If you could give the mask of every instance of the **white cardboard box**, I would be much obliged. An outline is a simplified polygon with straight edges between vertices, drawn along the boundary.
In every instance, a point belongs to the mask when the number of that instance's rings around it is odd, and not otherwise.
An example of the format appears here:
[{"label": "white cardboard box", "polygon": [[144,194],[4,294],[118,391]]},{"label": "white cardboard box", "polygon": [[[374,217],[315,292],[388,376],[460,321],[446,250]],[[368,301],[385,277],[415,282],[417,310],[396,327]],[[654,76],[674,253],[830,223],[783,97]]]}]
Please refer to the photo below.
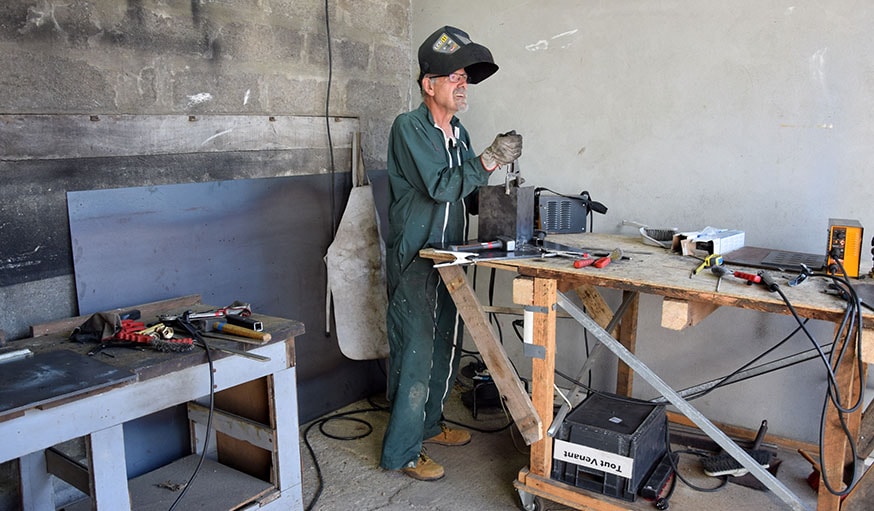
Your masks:
[{"label": "white cardboard box", "polygon": [[745,232],[740,230],[718,229],[708,227],[701,231],[677,233],[673,238],[672,249],[685,255],[693,255],[705,252],[709,254],[725,254],[743,247],[745,242]]}]

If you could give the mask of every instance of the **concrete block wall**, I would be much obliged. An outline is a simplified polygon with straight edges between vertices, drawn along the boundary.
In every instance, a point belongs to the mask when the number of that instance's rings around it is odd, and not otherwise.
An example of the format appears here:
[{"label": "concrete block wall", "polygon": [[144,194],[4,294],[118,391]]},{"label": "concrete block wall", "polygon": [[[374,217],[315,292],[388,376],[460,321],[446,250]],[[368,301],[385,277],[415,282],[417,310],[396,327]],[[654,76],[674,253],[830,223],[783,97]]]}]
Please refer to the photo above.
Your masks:
[{"label": "concrete block wall", "polygon": [[[193,0],[187,3],[162,0],[76,0],[57,2],[50,0],[8,0],[0,4],[0,104],[0,114],[169,115],[199,115],[220,114],[321,116],[358,117],[366,168],[384,168],[388,132],[393,118],[409,107],[413,85],[409,0],[358,0],[330,1],[304,0]],[[23,285],[0,286],[0,299],[11,308],[29,313],[0,323],[10,339],[21,338],[26,325],[76,314],[72,276],[60,276]],[[0,203],[12,204],[17,199],[0,192]],[[131,181],[130,187],[156,183]]]},{"label": "concrete block wall", "polygon": [[167,114],[225,114],[324,115],[327,94],[329,52],[327,43],[326,6],[330,27],[332,72],[330,115],[361,117],[365,162],[374,168],[384,164],[388,128],[395,115],[408,107],[412,86],[409,0],[249,0],[234,2],[219,0],[193,0],[187,3],[162,0],[76,0],[57,2],[50,0],[6,0],[0,7],[0,113]]}]

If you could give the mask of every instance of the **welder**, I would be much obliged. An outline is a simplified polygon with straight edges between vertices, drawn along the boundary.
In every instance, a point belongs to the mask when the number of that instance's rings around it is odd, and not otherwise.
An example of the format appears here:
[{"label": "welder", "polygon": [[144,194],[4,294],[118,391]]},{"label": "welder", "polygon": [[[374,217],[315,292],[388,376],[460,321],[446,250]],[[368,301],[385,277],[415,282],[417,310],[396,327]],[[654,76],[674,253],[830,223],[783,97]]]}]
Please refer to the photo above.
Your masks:
[{"label": "welder", "polygon": [[493,75],[498,69],[489,50],[471,40],[467,33],[454,27],[444,26],[429,36],[418,49],[419,74],[418,82],[423,101],[417,109],[398,115],[392,126],[388,145],[389,211],[390,234],[386,246],[386,266],[389,297],[387,327],[390,350],[387,393],[392,411],[384,439],[380,465],[385,469],[402,471],[409,476],[421,480],[436,480],[444,476],[444,468],[426,454],[422,444],[465,445],[472,439],[468,431],[448,427],[442,420],[443,406],[452,388],[459,364],[462,344],[462,321],[431,260],[418,257],[419,250],[434,244],[464,243],[470,214],[475,214],[476,193],[479,187],[487,185],[490,173],[500,166],[514,162],[522,153],[522,137],[513,132],[497,136],[492,144],[478,156],[471,146],[470,136],[455,114],[468,111],[467,88]]}]

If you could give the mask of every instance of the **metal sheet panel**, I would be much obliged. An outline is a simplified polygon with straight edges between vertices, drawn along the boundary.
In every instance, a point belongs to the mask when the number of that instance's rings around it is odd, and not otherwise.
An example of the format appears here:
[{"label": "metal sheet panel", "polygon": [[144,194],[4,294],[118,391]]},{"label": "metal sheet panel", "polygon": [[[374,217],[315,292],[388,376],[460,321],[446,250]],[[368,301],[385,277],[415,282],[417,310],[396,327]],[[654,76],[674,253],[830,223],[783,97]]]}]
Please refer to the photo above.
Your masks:
[{"label": "metal sheet panel", "polygon": [[308,332],[296,339],[297,380],[313,393],[300,393],[300,418],[306,421],[378,390],[384,383],[374,375],[377,366],[349,360],[341,354],[336,338],[324,336],[325,314],[326,268],[323,258],[332,238],[331,221],[339,218],[350,190],[349,173],[327,174],[70,192],[67,197],[77,294],[80,314],[160,300],[188,294],[201,294],[203,302],[219,306],[238,300],[250,303],[256,312],[299,320],[305,324]]}]

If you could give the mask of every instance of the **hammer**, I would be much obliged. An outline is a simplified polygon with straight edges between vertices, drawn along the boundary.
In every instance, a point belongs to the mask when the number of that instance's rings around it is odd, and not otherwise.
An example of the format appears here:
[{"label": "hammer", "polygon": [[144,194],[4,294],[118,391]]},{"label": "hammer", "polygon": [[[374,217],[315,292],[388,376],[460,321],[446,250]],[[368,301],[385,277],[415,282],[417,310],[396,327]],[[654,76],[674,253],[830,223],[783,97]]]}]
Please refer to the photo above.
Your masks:
[{"label": "hammer", "polygon": [[[222,322],[216,322],[207,320],[200,322],[201,331],[208,334],[215,332],[219,332],[225,334],[229,334],[233,336],[260,341],[259,344],[268,343],[272,338],[271,333],[257,331],[247,328]],[[241,342],[248,342],[243,339],[231,339]]]}]

